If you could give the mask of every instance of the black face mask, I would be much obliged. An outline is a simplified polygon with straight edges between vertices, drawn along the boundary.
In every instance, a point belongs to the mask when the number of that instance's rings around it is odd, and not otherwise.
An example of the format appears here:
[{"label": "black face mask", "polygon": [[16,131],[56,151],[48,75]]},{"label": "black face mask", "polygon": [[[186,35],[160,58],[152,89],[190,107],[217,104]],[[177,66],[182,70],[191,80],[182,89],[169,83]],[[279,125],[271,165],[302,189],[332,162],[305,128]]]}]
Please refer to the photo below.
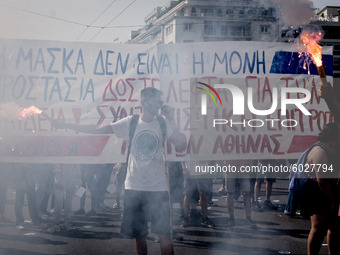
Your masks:
[{"label": "black face mask", "polygon": [[157,102],[150,102],[146,103],[146,105],[144,107],[145,110],[149,112],[148,113],[152,115],[153,116],[155,116],[158,112],[158,111],[161,107],[163,104],[163,102],[161,101]]}]

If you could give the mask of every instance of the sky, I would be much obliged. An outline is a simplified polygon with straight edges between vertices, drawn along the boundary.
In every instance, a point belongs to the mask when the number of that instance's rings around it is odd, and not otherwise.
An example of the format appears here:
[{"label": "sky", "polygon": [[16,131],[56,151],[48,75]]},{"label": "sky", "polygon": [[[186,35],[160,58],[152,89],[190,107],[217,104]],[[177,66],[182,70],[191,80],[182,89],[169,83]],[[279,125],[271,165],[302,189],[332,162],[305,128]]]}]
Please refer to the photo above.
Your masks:
[{"label": "sky", "polygon": [[[125,42],[129,39],[131,30],[136,30],[144,25],[144,17],[150,13],[155,7],[164,5],[170,1],[168,0],[67,0],[0,0],[0,37],[7,38],[46,40],[80,42],[90,42],[121,43]],[[320,9],[326,6],[340,6],[339,0],[313,0],[314,7]],[[284,0],[274,0],[277,1],[286,1]]]}]

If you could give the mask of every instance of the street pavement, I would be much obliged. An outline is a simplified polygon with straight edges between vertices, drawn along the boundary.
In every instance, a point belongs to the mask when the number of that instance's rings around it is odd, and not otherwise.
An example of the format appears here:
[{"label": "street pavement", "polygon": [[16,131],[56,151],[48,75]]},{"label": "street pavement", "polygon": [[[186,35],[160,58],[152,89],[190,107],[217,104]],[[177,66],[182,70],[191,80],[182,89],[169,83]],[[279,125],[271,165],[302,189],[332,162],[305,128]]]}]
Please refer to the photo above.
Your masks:
[{"label": "street pavement", "polygon": [[[258,229],[251,229],[246,226],[244,209],[241,196],[235,203],[236,226],[227,227],[228,216],[224,194],[217,194],[221,183],[217,180],[214,185],[214,206],[209,207],[209,216],[217,226],[213,228],[203,227],[198,220],[193,226],[185,228],[180,226],[180,207],[175,203],[173,210],[173,230],[175,254],[191,254],[198,255],[202,254],[217,255],[223,254],[262,255],[289,254],[307,254],[306,247],[310,224],[309,220],[300,218],[291,218],[283,213],[288,194],[288,181],[279,179],[274,185],[271,200],[279,209],[275,211],[252,212],[252,218]],[[123,238],[119,235],[122,210],[99,211],[93,216],[72,216],[72,228],[68,231],[63,230],[58,233],[49,233],[46,229],[37,227],[31,224],[29,220],[27,204],[24,208],[25,221],[25,229],[18,231],[15,224],[14,205],[15,190],[9,188],[5,214],[7,221],[0,223],[0,255],[11,255],[80,254],[84,255],[105,254],[136,254],[133,240]],[[151,233],[147,239],[148,247],[148,254],[160,254],[159,243],[155,242],[155,238]],[[113,195],[108,195],[105,203],[111,207],[113,203]],[[79,199],[75,198],[73,202],[73,210],[79,210]],[[327,247],[324,243],[319,254],[327,254]],[[86,201],[86,210],[89,210],[90,198],[88,194]],[[265,185],[262,185],[260,196],[264,198]]]}]

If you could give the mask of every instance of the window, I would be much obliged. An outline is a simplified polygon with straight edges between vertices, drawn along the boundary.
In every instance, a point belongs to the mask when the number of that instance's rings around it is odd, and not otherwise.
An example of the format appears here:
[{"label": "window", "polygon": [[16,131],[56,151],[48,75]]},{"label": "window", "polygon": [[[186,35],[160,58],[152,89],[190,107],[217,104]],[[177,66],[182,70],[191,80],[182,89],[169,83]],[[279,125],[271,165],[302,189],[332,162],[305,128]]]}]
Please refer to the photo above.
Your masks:
[{"label": "window", "polygon": [[184,23],[184,31],[193,31],[193,24],[191,23]]},{"label": "window", "polygon": [[[333,45],[334,49],[332,50],[335,52],[336,51],[340,51],[340,45]],[[339,53],[338,52],[338,54],[339,54]],[[333,53],[333,54],[334,54],[334,53]]]},{"label": "window", "polygon": [[195,8],[193,7],[191,10],[191,16],[195,16],[193,17],[197,16],[197,13]]},{"label": "window", "polygon": [[227,11],[226,9],[226,13],[227,17],[234,17],[234,11],[232,9],[228,9]]},{"label": "window", "polygon": [[204,34],[207,35],[212,35],[216,34],[214,32],[214,26],[213,22],[209,21],[205,21],[204,24]]},{"label": "window", "polygon": [[240,18],[244,18],[245,17],[245,13],[244,10],[240,10],[239,12],[239,16]]},{"label": "window", "polygon": [[171,26],[166,27],[166,35],[168,35],[172,33],[173,31],[173,25],[169,25]]},{"label": "window", "polygon": [[269,33],[269,29],[270,31],[269,26],[265,25],[264,25],[260,27],[261,33]]},{"label": "window", "polygon": [[333,60],[333,67],[335,67],[339,68],[340,66],[340,58],[336,58],[336,56]]},{"label": "window", "polygon": [[234,36],[245,36],[245,27],[241,26],[234,26],[236,27],[231,27],[231,35]]},{"label": "window", "polygon": [[221,28],[221,35],[226,36],[228,32],[228,28],[227,25],[222,25]]},{"label": "window", "polygon": [[222,17],[223,15],[223,13],[221,9],[218,9],[217,11],[217,15],[218,17]]},{"label": "window", "polygon": [[152,34],[154,37],[158,37],[156,36],[160,35],[161,31],[161,28],[156,29]]},{"label": "window", "polygon": [[248,10],[247,14],[249,18],[250,17],[253,17],[254,13],[254,11],[252,10]]},{"label": "window", "polygon": [[184,9],[182,9],[178,12],[179,14],[179,16],[184,16],[185,14],[185,13]]},{"label": "window", "polygon": [[201,9],[201,16],[213,16],[213,9]]}]

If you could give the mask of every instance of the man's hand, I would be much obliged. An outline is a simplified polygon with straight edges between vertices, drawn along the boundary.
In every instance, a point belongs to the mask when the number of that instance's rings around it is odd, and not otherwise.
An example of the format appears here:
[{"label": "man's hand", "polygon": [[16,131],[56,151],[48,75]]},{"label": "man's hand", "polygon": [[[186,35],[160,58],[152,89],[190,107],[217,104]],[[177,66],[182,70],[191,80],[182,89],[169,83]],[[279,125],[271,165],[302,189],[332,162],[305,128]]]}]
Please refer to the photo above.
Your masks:
[{"label": "man's hand", "polygon": [[161,115],[162,115],[167,119],[170,121],[174,120],[174,115],[175,109],[170,107],[171,106],[165,105],[163,107],[162,105],[161,111]]},{"label": "man's hand", "polygon": [[107,125],[99,126],[91,124],[87,125],[82,125],[80,124],[63,122],[59,120],[52,120],[52,121],[54,128],[59,129],[69,129],[84,133],[91,134],[113,134],[113,130],[110,125]]},{"label": "man's hand", "polygon": [[321,82],[319,84],[319,90],[318,90],[320,97],[324,98],[325,99],[330,98],[332,96],[333,90],[332,86],[331,86],[330,82],[325,83]]}]

